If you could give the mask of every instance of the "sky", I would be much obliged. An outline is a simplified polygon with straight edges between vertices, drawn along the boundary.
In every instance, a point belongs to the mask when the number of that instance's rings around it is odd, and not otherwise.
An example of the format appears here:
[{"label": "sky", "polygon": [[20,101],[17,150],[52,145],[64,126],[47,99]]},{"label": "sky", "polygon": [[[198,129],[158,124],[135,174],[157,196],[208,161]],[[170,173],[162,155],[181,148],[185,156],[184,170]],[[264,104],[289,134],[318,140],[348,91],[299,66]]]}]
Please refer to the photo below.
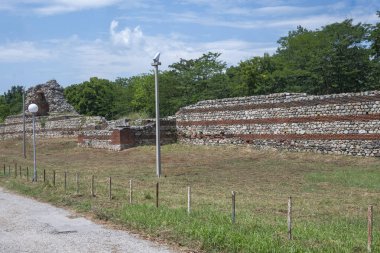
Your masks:
[{"label": "sky", "polygon": [[175,1],[167,0],[0,0],[0,94],[4,93],[13,85],[30,87],[55,78],[63,87],[85,81],[92,77],[106,78],[113,81],[118,77],[125,77],[152,72],[152,59],[157,52],[161,52],[161,70],[167,69],[169,65],[182,59],[195,59],[210,51],[221,53],[220,59],[231,66],[255,56],[261,56],[266,52],[271,54],[275,52],[277,47],[277,40],[299,25],[309,29],[316,29],[331,23],[340,22],[346,19],[353,19],[355,23],[375,23],[380,21],[376,14],[380,7],[380,0],[346,0],[338,1],[316,0],[292,0],[288,1],[276,0],[182,0]]}]

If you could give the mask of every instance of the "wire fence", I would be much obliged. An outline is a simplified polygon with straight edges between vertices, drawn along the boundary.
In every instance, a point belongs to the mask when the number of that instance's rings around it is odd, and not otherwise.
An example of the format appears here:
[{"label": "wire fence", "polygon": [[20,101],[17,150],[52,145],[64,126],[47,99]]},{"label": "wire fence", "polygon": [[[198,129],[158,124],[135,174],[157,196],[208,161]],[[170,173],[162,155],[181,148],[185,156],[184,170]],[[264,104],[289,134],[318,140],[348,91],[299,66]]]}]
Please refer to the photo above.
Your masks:
[{"label": "wire fence", "polygon": [[[189,215],[197,208],[202,208],[199,203],[195,207],[193,198],[202,199],[203,192],[198,192],[190,185],[183,189],[179,189],[176,191],[164,191],[165,195],[161,194],[161,188],[166,185],[156,181],[155,183],[132,179],[126,180],[117,176],[109,177],[95,175],[90,173],[76,172],[66,170],[40,169],[37,170],[37,178],[33,181],[33,168],[28,167],[15,164],[4,164],[1,175],[4,178],[12,178],[21,182],[39,184],[44,184],[49,185],[62,194],[73,197],[84,196],[95,198],[101,201],[114,201],[131,204],[146,203],[148,200],[158,208],[163,203],[170,207],[172,200],[176,201],[176,205],[183,206]],[[311,218],[311,215],[304,212],[302,206],[295,209],[293,205],[294,197],[289,196],[285,198],[281,196],[267,194],[265,197],[282,203],[288,208],[279,210],[280,216],[286,218],[287,230],[286,232],[288,240],[292,240],[294,233],[293,226],[295,219]],[[239,218],[239,192],[233,190],[228,197],[223,192],[220,196],[224,196],[222,201],[229,202],[230,218],[230,223],[235,224]],[[374,216],[374,206],[370,205],[366,208],[367,228],[367,251],[372,253],[374,228],[373,226]],[[364,207],[357,207],[357,214],[363,216]],[[258,195],[250,197],[264,197]]]}]

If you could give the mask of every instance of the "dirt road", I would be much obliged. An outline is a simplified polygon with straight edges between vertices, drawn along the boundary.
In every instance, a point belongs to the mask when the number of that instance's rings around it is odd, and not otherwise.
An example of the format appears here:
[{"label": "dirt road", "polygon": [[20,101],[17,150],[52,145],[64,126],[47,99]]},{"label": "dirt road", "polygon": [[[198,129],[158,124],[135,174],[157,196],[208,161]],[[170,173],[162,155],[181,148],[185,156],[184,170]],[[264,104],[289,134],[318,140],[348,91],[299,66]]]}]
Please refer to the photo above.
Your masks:
[{"label": "dirt road", "polygon": [[124,231],[114,230],[106,228],[91,221],[84,218],[78,218],[68,211],[43,203],[14,194],[0,187],[0,252],[5,252],[9,253],[18,252],[84,252],[103,252],[164,253],[174,252],[167,248],[139,238]]}]

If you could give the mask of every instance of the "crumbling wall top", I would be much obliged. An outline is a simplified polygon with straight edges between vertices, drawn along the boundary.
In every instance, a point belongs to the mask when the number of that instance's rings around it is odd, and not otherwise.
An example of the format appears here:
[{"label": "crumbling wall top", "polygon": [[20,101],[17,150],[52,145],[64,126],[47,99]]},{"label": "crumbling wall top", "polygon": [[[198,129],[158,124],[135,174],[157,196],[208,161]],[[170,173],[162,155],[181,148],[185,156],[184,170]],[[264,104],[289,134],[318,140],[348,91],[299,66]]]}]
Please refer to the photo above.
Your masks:
[{"label": "crumbling wall top", "polygon": [[39,110],[37,114],[39,116],[44,116],[49,114],[56,113],[73,114],[78,115],[73,106],[68,103],[64,97],[64,89],[58,84],[56,80],[51,80],[43,84],[39,84],[33,87],[29,88],[26,92],[25,104],[25,108],[27,108],[29,104],[34,103],[38,104]]}]

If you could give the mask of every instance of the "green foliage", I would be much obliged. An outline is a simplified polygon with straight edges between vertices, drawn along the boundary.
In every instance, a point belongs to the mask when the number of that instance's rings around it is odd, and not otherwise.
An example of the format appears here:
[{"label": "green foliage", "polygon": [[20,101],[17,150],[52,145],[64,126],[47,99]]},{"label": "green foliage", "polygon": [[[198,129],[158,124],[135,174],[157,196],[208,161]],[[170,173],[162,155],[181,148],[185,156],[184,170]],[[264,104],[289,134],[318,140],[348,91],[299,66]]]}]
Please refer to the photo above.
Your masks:
[{"label": "green foliage", "polygon": [[21,86],[12,86],[10,90],[3,94],[5,95],[0,96],[0,122],[3,122],[6,117],[10,115],[18,114],[22,112],[22,101],[23,87]]},{"label": "green foliage", "polygon": [[[241,96],[245,96],[285,92],[303,92],[311,94],[326,94],[380,89],[380,23],[373,25],[359,23],[354,25],[351,19],[338,23],[334,23],[315,30],[309,30],[300,26],[278,40],[278,50],[272,55],[266,54],[242,61],[236,66],[227,67],[226,63],[220,60],[221,53],[209,52],[195,59],[181,59],[169,66],[168,70],[159,72],[160,116],[174,115],[181,107],[192,104],[202,100]],[[114,119],[134,113],[139,113],[151,117],[155,115],[154,75],[150,73],[126,78],[118,78],[113,82],[103,79],[93,78],[89,81],[66,88],[65,93],[68,99],[80,113],[87,115],[97,115],[104,116],[109,119]],[[0,112],[9,110],[0,104]]]},{"label": "green foliage", "polygon": [[181,107],[195,103],[201,100],[221,98],[230,96],[230,93],[226,75],[225,74],[227,64],[219,59],[220,53],[209,52],[196,59],[180,59],[180,61],[169,66],[169,70],[161,72],[159,77],[160,91],[160,114],[164,116],[175,114]]},{"label": "green foliage", "polygon": [[[371,35],[371,39],[373,43],[372,42],[371,49],[373,50],[372,54],[375,58],[375,59],[379,60],[380,58],[380,24],[379,22],[373,27],[372,28]],[[380,19],[380,11],[377,11],[377,15],[379,16]]]},{"label": "green foliage", "polygon": [[142,112],[151,116],[155,115],[154,114],[155,108],[155,101],[154,80],[154,76],[150,74],[146,74],[142,75],[136,76],[129,78],[127,87],[127,91],[131,96],[128,102],[129,106],[131,112]]},{"label": "green foliage", "polygon": [[171,84],[176,85],[171,88],[182,98],[181,104],[184,105],[192,104],[200,100],[226,97],[229,93],[226,86],[225,77],[226,63],[218,59],[221,54],[209,52],[196,59],[192,59],[188,60],[184,59],[180,59],[180,61],[169,66],[171,77],[173,79]]},{"label": "green foliage", "polygon": [[227,75],[231,81],[230,83],[233,96],[243,96],[259,94],[267,94],[275,91],[273,73],[276,68],[276,63],[273,57],[265,53],[263,57],[255,57],[251,59],[243,61],[239,63],[238,67],[232,67],[227,70]]},{"label": "green foliage", "polygon": [[[65,96],[78,112],[85,115],[95,115],[104,116],[109,119],[113,119],[129,115],[132,113],[140,113],[143,115],[153,117],[155,114],[155,105],[154,74],[143,74],[127,78],[119,78],[112,82],[107,80],[94,77],[88,81],[78,84],[71,85],[65,89]],[[186,60],[182,59],[177,63],[170,66],[168,71],[163,71],[159,73],[160,115],[163,116],[173,115],[180,107],[194,103],[201,100],[208,99],[222,98],[230,95],[227,84],[225,72],[227,64],[219,60],[220,53],[212,53],[210,52],[197,59]]]},{"label": "green foliage", "polygon": [[374,28],[367,24],[352,24],[352,20],[346,20],[340,23],[334,23],[313,31],[304,28],[299,26],[295,31],[290,31],[287,36],[280,38],[277,52],[271,56],[266,54],[262,57],[256,57],[242,62],[237,66],[226,70],[233,88],[232,95],[248,95],[265,94],[279,92],[305,92],[311,94],[324,94],[348,92],[354,92],[380,88],[379,78],[380,66],[376,59],[379,48],[378,44],[379,38],[379,23]]},{"label": "green foliage", "polygon": [[75,84],[70,86],[65,89],[64,93],[66,98],[74,107],[80,114],[91,116],[97,115],[106,117],[108,119],[113,119],[118,112],[116,111],[115,106],[115,102],[118,101],[118,97],[123,89],[120,85],[116,85],[108,80],[104,79],[99,79],[93,76],[90,80],[79,84]]}]

